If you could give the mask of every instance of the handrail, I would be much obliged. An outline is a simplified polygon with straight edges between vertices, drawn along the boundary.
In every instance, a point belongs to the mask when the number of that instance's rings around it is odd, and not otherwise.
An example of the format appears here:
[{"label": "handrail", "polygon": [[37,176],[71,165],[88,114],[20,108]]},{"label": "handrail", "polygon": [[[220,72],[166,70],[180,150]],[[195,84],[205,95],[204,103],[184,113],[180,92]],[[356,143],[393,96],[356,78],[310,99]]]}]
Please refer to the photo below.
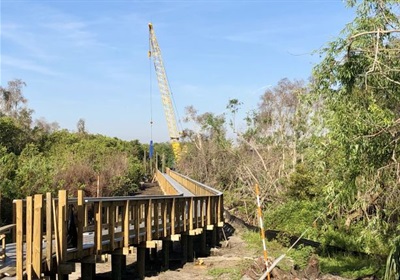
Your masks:
[{"label": "handrail", "polygon": [[[16,265],[17,279],[22,279],[24,273],[30,278],[39,278],[46,270],[51,271],[56,266],[59,274],[67,274],[71,260],[77,260],[90,256],[111,252],[118,249],[129,253],[131,246],[148,246],[153,241],[174,236],[178,234],[195,234],[204,230],[211,230],[222,224],[223,197],[222,193],[175,172],[169,172],[175,180],[196,196],[182,196],[168,180],[162,180],[162,172],[157,172],[157,179],[160,179],[159,183],[168,195],[160,196],[130,197],[107,197],[95,198],[83,197],[83,190],[78,190],[78,197],[69,197],[66,190],[58,191],[58,197],[53,197],[49,192],[45,196],[40,194],[22,199],[14,199],[16,228]],[[76,222],[76,228],[74,244],[67,244],[68,224],[73,218]],[[58,261],[54,263],[54,256]]]}]

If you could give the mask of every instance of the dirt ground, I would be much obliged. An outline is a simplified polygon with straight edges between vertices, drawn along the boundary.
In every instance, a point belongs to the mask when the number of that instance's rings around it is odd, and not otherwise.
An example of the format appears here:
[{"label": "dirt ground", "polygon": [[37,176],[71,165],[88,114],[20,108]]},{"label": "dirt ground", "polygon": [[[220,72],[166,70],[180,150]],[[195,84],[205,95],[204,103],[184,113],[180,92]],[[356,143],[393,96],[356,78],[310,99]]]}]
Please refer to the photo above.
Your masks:
[{"label": "dirt ground", "polygon": [[[183,265],[180,264],[180,261],[171,261],[171,268],[166,271],[162,271],[156,263],[146,267],[146,280],[170,280],[174,279],[191,280],[232,279],[232,275],[226,272],[229,270],[237,270],[238,275],[245,264],[252,263],[256,258],[255,253],[248,249],[246,245],[239,235],[234,235],[228,238],[228,242],[222,244],[230,246],[211,249],[210,256],[203,258],[195,258],[194,262],[189,262]],[[112,279],[111,274],[111,255],[105,263],[96,263],[96,279]],[[135,270],[136,254],[127,255],[127,268],[122,279],[138,279]],[[69,279],[80,279],[80,264],[76,263],[76,271],[69,276]]]}]

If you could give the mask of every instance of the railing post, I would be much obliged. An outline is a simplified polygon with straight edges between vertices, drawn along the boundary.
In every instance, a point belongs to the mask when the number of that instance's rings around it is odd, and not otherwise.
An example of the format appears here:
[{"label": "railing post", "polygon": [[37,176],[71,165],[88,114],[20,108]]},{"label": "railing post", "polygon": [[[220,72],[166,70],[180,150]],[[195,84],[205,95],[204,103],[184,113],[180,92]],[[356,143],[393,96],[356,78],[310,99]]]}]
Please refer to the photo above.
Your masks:
[{"label": "railing post", "polygon": [[33,242],[32,261],[33,272],[32,276],[34,279],[38,279],[41,277],[42,257],[42,226],[43,220],[42,220],[43,194],[36,194],[34,197],[34,219]]},{"label": "railing post", "polygon": [[151,241],[152,239],[152,201],[150,198],[147,202],[145,214],[146,232],[146,241]]},{"label": "railing post", "polygon": [[100,255],[102,250],[102,201],[98,201],[95,205],[95,240],[96,254]]},{"label": "railing post", "polygon": [[166,237],[168,233],[167,228],[167,216],[168,206],[168,202],[165,198],[162,202],[161,206],[162,218],[163,235],[164,239]]},{"label": "railing post", "polygon": [[111,202],[109,207],[108,215],[109,213],[109,227],[108,229],[110,241],[110,245],[112,252],[115,248],[115,235],[114,237],[115,231],[115,223],[116,217],[115,212],[116,214],[116,208],[113,202]]},{"label": "railing post", "polygon": [[140,214],[141,208],[141,204],[140,204],[137,202],[135,202],[134,205],[134,214],[135,218],[134,220],[135,222],[134,226],[135,234],[134,242],[135,244],[139,244],[141,240],[140,239],[140,220],[141,216]]},{"label": "railing post", "polygon": [[193,230],[193,224],[194,224],[193,220],[194,220],[193,214],[194,200],[192,196],[189,201],[188,209],[189,213],[189,230]]},{"label": "railing post", "polygon": [[16,273],[17,279],[23,279],[23,201],[21,200],[17,200],[16,199],[15,204],[16,234]]},{"label": "railing post", "polygon": [[222,223],[224,221],[223,216],[223,210],[224,212],[223,205],[223,194],[221,194],[218,198],[218,224]]},{"label": "railing post", "polygon": [[174,197],[172,200],[172,205],[170,211],[170,223],[171,231],[171,235],[174,235],[175,233],[175,223],[176,211],[175,213],[176,209],[176,200]]},{"label": "railing post", "polygon": [[211,225],[212,223],[211,218],[211,214],[212,200],[211,196],[208,196],[207,203],[207,225]]},{"label": "railing post", "polygon": [[32,279],[32,248],[33,226],[33,201],[32,196],[28,196],[26,199],[26,266],[26,271],[27,279],[30,280]]},{"label": "railing post", "polygon": [[159,223],[159,202],[157,199],[154,204],[154,219],[153,217],[154,222],[155,234],[155,238],[158,239],[159,237],[159,228],[160,230]]},{"label": "railing post", "polygon": [[129,200],[126,200],[125,203],[124,207],[123,220],[123,229],[124,247],[127,248],[129,247],[129,230],[130,232],[129,226],[130,222],[129,220],[130,214],[130,204]]},{"label": "railing post", "polygon": [[58,193],[58,231],[57,236],[58,234],[59,261],[58,265],[59,269],[58,273],[59,279],[63,279],[64,276],[60,269],[60,265],[64,263],[66,261],[67,249],[67,208],[68,192],[65,190],[60,190]]},{"label": "railing post", "polygon": [[52,259],[53,248],[52,233],[53,227],[52,206],[52,196],[50,192],[49,192],[47,193],[46,194],[46,270],[47,272],[51,272],[52,268]]},{"label": "railing post", "polygon": [[77,243],[78,257],[81,258],[83,254],[83,229],[85,220],[84,205],[83,190],[78,190],[77,195],[78,193],[77,204],[77,211],[78,219],[77,236],[78,234]]}]

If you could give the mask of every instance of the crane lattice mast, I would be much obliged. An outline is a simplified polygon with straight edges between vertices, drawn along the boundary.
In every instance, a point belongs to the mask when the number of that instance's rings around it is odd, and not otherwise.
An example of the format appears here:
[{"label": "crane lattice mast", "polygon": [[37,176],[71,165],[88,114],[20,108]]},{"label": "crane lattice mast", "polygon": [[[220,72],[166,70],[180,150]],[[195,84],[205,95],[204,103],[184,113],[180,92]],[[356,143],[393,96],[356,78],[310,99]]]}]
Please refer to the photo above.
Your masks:
[{"label": "crane lattice mast", "polygon": [[159,88],[161,95],[162,102],[167,123],[169,135],[173,151],[176,159],[178,159],[180,150],[179,137],[179,133],[175,113],[172,101],[172,98],[169,84],[162,59],[161,52],[152,24],[149,22],[149,36],[150,44],[149,57],[153,58]]}]

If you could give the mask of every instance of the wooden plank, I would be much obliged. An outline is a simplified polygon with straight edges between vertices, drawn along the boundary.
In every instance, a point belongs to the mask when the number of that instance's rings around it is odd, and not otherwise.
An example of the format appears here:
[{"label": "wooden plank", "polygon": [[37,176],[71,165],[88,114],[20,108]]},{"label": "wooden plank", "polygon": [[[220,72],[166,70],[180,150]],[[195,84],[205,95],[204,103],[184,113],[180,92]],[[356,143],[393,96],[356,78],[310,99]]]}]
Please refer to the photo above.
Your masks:
[{"label": "wooden plank", "polygon": [[219,224],[224,221],[223,218],[223,196],[222,193],[219,197],[218,195],[218,199],[217,216],[217,220],[218,224]]},{"label": "wooden plank", "polygon": [[170,211],[170,217],[171,231],[171,235],[174,235],[175,233],[175,217],[176,217],[175,215],[176,211],[175,213],[176,207],[176,200],[174,197],[172,200],[172,205]]},{"label": "wooden plank", "polygon": [[96,254],[101,254],[102,248],[102,201],[98,201],[100,202],[95,203],[95,234],[94,232],[95,238],[95,242]]},{"label": "wooden plank", "polygon": [[140,240],[140,210],[141,208],[139,203],[137,202],[135,202],[134,205],[134,213],[136,218],[134,220],[134,225],[135,235],[134,242],[135,244],[139,244]]},{"label": "wooden plank", "polygon": [[162,220],[163,233],[163,237],[166,237],[167,235],[167,216],[168,204],[169,204],[167,199],[164,199],[161,204]]},{"label": "wooden plank", "polygon": [[9,231],[15,227],[15,224],[8,224],[10,225],[1,226],[0,229],[0,233],[6,233],[11,232]]},{"label": "wooden plank", "polygon": [[113,202],[112,204],[108,207],[109,209],[108,214],[109,212],[109,226],[108,233],[109,231],[109,236],[111,251],[114,251],[115,247],[115,228],[116,212],[116,208]]},{"label": "wooden plank", "polygon": [[53,223],[52,210],[52,195],[49,191],[47,194],[46,192],[46,243],[46,271],[49,272],[52,270],[53,249],[52,234]]},{"label": "wooden plank", "polygon": [[149,199],[146,203],[145,219],[146,223],[146,241],[151,241],[152,239],[152,208],[153,204],[151,199]]},{"label": "wooden plank", "polygon": [[129,227],[130,221],[129,222],[130,210],[130,203],[128,199],[127,201],[125,201],[123,217],[123,234],[124,246],[125,248],[129,247],[129,231],[130,231]]},{"label": "wooden plank", "polygon": [[33,225],[33,212],[32,214],[33,206],[33,200],[32,196],[28,196],[26,199],[26,258],[26,271],[27,279],[30,280],[32,279],[32,245]]},{"label": "wooden plank", "polygon": [[182,200],[182,206],[180,210],[183,217],[183,231],[186,232],[188,230],[187,225],[188,221],[187,217],[187,211],[189,211],[188,198],[187,200],[186,198]]},{"label": "wooden plank", "polygon": [[84,205],[83,190],[78,190],[77,207],[78,222],[77,229],[77,236],[78,234],[77,242],[78,258],[82,258],[83,254],[83,229],[85,220]]},{"label": "wooden plank", "polygon": [[211,209],[212,205],[211,200],[211,196],[208,196],[206,208],[207,208],[207,225],[211,225],[212,221],[211,220]]},{"label": "wooden plank", "polygon": [[155,232],[155,238],[158,239],[159,237],[159,202],[157,199],[154,204],[154,213],[153,217]]},{"label": "wooden plank", "polygon": [[17,279],[23,279],[23,274],[24,270],[23,265],[23,201],[21,200],[16,200],[14,204],[15,204],[15,212],[16,234],[15,238],[16,240],[16,265],[17,273],[16,271]]},{"label": "wooden plank", "polygon": [[204,227],[205,225],[205,199],[203,198],[201,198],[200,212],[201,214],[200,213],[201,217],[201,227]]},{"label": "wooden plank", "polygon": [[66,190],[59,190],[58,195],[58,231],[57,236],[58,234],[59,250],[59,264],[60,264],[66,261],[67,249],[67,204],[68,194]]},{"label": "wooden plank", "polygon": [[[16,205],[17,204],[13,203],[13,224],[16,224],[16,215],[17,211],[16,209]],[[12,242],[15,243],[16,241],[16,226],[13,230],[12,238]]]},{"label": "wooden plank", "polygon": [[43,194],[36,194],[34,197],[34,220],[33,235],[32,268],[33,268],[32,277],[35,279],[39,279],[41,276],[42,260],[43,262],[42,255],[43,257],[42,248],[42,239],[43,231],[42,233],[43,219],[43,214],[42,210],[43,206]]},{"label": "wooden plank", "polygon": [[188,206],[189,216],[188,214],[189,218],[189,230],[193,230],[193,214],[194,200],[192,196],[188,201],[189,205]]}]

